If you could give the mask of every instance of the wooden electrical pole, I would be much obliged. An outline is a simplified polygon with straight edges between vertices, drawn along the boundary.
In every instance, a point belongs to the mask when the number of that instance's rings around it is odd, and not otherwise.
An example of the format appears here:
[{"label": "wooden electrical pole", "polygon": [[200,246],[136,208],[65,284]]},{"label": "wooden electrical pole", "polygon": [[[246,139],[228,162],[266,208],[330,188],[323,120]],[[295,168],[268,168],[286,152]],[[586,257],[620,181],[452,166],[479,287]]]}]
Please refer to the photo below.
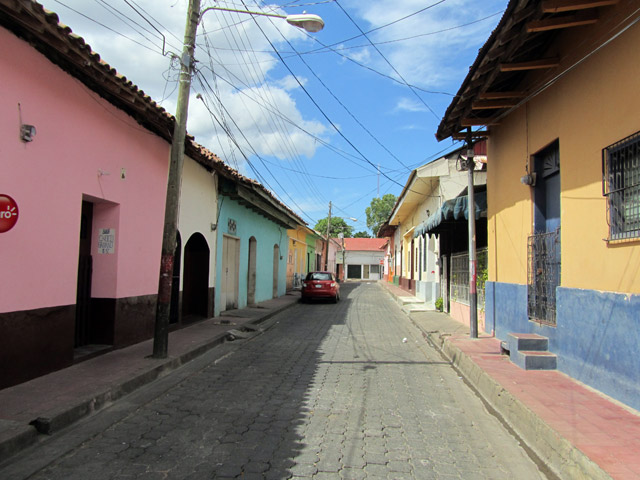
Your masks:
[{"label": "wooden electrical pole", "polygon": [[474,196],[474,173],[475,167],[471,128],[469,127],[467,133],[467,157],[468,179],[468,241],[469,245],[468,249],[469,263],[469,296],[470,318],[470,338],[478,338],[477,296],[477,272],[476,249],[475,203]]},{"label": "wooden electrical pole", "polygon": [[190,0],[184,38],[184,44],[181,59],[181,70],[179,80],[179,90],[174,129],[170,153],[170,163],[165,208],[165,214],[160,272],[153,349],[153,358],[166,358],[168,353],[168,340],[173,269],[176,244],[179,206],[187,122],[189,99],[195,47],[196,31],[200,16],[200,0]]},{"label": "wooden electrical pole", "polygon": [[331,216],[332,204],[333,203],[329,202],[329,212],[327,224],[326,240],[325,251],[325,271],[328,271],[328,260],[329,248],[330,228]]}]

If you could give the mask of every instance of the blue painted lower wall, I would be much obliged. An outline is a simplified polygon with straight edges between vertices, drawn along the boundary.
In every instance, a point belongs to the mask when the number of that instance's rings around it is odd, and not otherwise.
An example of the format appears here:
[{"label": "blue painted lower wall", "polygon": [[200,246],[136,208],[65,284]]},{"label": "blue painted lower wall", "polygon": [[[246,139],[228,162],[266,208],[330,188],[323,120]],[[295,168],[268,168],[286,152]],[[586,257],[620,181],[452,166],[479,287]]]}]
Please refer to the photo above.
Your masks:
[{"label": "blue painted lower wall", "polygon": [[633,295],[559,287],[557,291],[557,324],[555,328],[529,321],[527,314],[527,285],[486,282],[486,328],[489,332],[494,326],[498,338],[505,341],[508,333],[535,333],[549,337],[549,350],[558,355],[558,370],[640,411],[640,295]]}]

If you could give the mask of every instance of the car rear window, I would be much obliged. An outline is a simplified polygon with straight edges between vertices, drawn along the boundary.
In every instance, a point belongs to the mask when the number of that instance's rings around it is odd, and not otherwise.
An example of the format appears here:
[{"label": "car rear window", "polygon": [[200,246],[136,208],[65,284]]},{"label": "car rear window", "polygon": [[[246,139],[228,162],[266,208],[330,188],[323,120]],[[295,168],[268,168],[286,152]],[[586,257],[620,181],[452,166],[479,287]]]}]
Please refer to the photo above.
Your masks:
[{"label": "car rear window", "polygon": [[327,273],[310,273],[307,278],[307,280],[331,280],[331,274]]}]

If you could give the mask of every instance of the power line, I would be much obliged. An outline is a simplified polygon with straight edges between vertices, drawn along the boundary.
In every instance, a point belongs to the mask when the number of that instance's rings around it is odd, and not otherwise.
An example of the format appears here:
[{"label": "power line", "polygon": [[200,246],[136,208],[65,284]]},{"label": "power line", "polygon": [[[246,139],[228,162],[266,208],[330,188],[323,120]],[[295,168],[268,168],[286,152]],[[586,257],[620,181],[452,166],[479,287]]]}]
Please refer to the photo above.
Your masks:
[{"label": "power line", "polygon": [[[388,23],[364,32],[356,25],[361,33],[361,34],[346,39],[323,47],[323,49],[330,49],[336,46],[350,41],[361,37],[365,37],[369,41],[367,35],[374,32],[390,26],[399,22],[407,19],[411,17],[419,14],[440,4],[444,3],[447,0],[440,0],[435,3],[427,6],[417,11],[405,16]],[[334,0],[337,5],[344,11],[339,4],[337,0]],[[305,53],[312,53],[321,49],[313,50]],[[347,15],[349,19],[353,22],[353,20]]]},{"label": "power line", "polygon": [[[262,156],[258,154],[247,138],[221,102],[219,103],[224,110],[228,118],[230,118],[234,125],[241,135],[246,143],[251,149],[253,153],[263,164],[265,168],[273,178],[282,191],[298,209],[301,213],[312,221],[312,217],[305,212],[300,206],[288,193],[280,183],[277,178],[264,163]],[[258,171],[252,163],[236,139],[231,130],[224,126],[214,114],[207,108],[212,117],[224,130],[235,145],[238,150],[242,155],[249,166],[256,176],[256,178],[269,188],[272,193],[277,197],[280,197],[275,190]],[[199,72],[196,72],[198,79],[203,87],[209,83],[201,76]]]},{"label": "power line", "polygon": [[[381,147],[393,158],[404,167],[410,171],[406,164],[402,162],[399,158],[384,145],[380,141],[348,108],[321,79],[304,59],[303,57],[299,55],[300,59],[311,73],[324,88],[359,126]],[[288,43],[291,48],[295,51],[295,47],[280,32],[284,40]]]},{"label": "power line", "polygon": [[59,0],[53,0],[53,1],[77,14],[86,19],[106,29],[111,32],[132,42],[146,49],[155,53],[159,53],[157,50],[141,43],[134,39],[108,26],[73,8],[65,4]]},{"label": "power line", "polygon": [[[336,4],[356,27],[384,60],[408,87],[408,84],[402,75],[391,63],[386,57],[369,38],[368,36],[353,19],[349,14],[342,6],[338,0],[336,0]],[[423,98],[416,93],[415,90],[409,87],[411,91],[421,103],[423,103],[432,114],[439,120],[441,119],[435,112],[426,102]],[[442,0],[431,6],[433,6],[444,2],[446,0]]]},{"label": "power line", "polygon": [[[279,53],[275,48],[272,42],[265,35],[265,37],[270,44],[274,51],[278,56],[285,67],[296,81],[302,90],[325,118],[329,122],[332,127],[361,157],[365,161],[377,170],[377,166],[372,162],[348,139],[340,130],[310,94]],[[391,179],[387,174],[383,172],[382,175],[390,180],[395,182],[395,180]],[[262,30],[260,26],[257,27]]]},{"label": "power line", "polygon": [[[272,127],[274,134],[278,135],[281,140],[279,143],[288,153],[295,163],[299,165],[302,170],[306,167],[300,162],[299,155],[294,146],[288,133],[285,129],[281,118],[276,116],[267,114],[268,110],[262,109],[265,113],[264,117],[267,123]],[[272,105],[274,110],[276,108],[275,104],[275,100],[268,83],[255,89],[256,93],[263,92],[262,101]],[[307,191],[315,195],[320,202],[325,201],[314,183],[310,182],[310,175],[302,178],[302,183],[307,185]],[[258,72],[254,68],[248,61],[246,65],[248,67],[246,75],[256,84],[260,84]],[[259,121],[256,120],[251,109],[247,108],[247,111],[254,120],[254,124],[263,137],[268,138],[268,136],[262,129]],[[233,37],[233,42],[237,45],[241,42],[250,42],[249,37],[237,39],[234,30],[229,30]],[[272,148],[271,150],[272,155],[277,156]],[[300,182],[290,182],[294,185],[298,185]],[[267,145],[270,149],[270,144],[268,141]],[[232,42],[228,39],[229,43]]]}]

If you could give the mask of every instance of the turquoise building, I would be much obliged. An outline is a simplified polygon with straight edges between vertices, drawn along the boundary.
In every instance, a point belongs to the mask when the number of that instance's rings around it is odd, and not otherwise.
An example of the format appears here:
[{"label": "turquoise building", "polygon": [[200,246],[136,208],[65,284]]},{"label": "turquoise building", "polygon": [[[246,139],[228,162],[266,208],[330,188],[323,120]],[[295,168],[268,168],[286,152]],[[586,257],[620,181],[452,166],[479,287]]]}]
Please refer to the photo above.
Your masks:
[{"label": "turquoise building", "polygon": [[219,198],[218,205],[216,264],[216,282],[214,308],[214,315],[218,316],[221,312],[241,308],[286,294],[286,284],[288,245],[287,230],[305,224],[298,216],[277,200],[261,185],[237,174],[229,177],[220,177],[218,187]]}]

